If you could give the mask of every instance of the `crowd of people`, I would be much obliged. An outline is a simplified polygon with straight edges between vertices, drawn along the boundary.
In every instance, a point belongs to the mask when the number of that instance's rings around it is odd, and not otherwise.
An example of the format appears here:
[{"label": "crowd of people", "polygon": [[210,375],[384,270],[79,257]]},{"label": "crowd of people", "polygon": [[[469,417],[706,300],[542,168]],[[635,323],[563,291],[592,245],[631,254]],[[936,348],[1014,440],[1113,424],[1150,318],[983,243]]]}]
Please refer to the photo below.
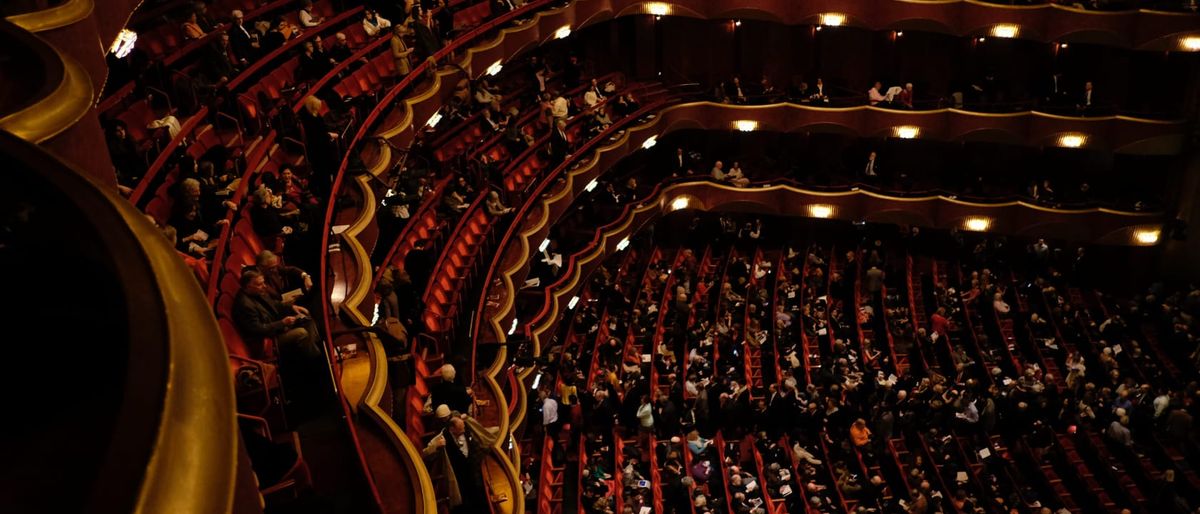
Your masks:
[{"label": "crowd of people", "polygon": [[[706,239],[699,247],[682,247],[675,253],[635,239],[631,254],[599,267],[571,320],[563,346],[554,348],[539,371],[549,377],[536,392],[539,429],[554,441],[556,465],[580,465],[579,503],[589,512],[763,512],[785,505],[792,512],[988,512],[995,506],[1006,512],[1057,513],[1077,508],[1112,508],[1125,512],[1194,512],[1195,493],[1160,454],[1168,446],[1194,458],[1197,454],[1195,367],[1200,361],[1192,314],[1200,305],[1200,288],[1168,293],[1158,284],[1145,296],[1121,304],[1106,296],[1094,302],[1072,297],[1098,278],[1086,250],[1055,249],[1042,239],[1021,246],[1002,238],[946,237],[884,229],[835,249],[819,244],[797,249],[778,236]],[[1137,461],[1154,453],[1157,470],[1138,475],[1136,494],[1109,493],[1104,507],[1077,491],[1062,499],[1036,484],[1073,473],[1069,452],[1088,441],[1101,441],[1081,449],[1132,474]],[[1188,367],[1169,370],[1147,336],[1166,333]],[[718,219],[700,223],[742,225]]]},{"label": "crowd of people", "polygon": [[762,105],[784,102],[821,107],[842,107],[860,105],[899,110],[931,110],[949,107],[984,112],[1012,112],[1032,109],[1075,116],[1093,116],[1110,113],[1114,107],[1095,91],[1093,80],[1071,82],[1062,72],[1055,72],[1038,87],[1036,102],[1013,102],[1007,99],[1006,86],[994,71],[988,71],[975,78],[955,86],[949,94],[943,97],[918,94],[911,81],[884,87],[884,81],[875,81],[863,94],[851,87],[827,85],[820,75],[812,82],[799,78],[783,87],[776,87],[765,74],[758,83],[744,84],[736,75],[728,81],[718,82],[712,89],[711,98],[724,103]]}]

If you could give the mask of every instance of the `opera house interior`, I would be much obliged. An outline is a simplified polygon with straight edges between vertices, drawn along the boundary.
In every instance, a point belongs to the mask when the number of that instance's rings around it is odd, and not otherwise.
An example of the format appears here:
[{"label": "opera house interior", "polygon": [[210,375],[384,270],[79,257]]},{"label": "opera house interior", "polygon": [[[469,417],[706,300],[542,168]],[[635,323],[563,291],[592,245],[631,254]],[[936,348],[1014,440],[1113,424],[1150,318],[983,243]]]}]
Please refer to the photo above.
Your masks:
[{"label": "opera house interior", "polygon": [[1200,70],[1200,0],[6,0],[0,8],[0,289],[13,303],[0,314],[10,356],[50,339],[41,363],[10,358],[2,375],[12,409],[0,445],[0,512],[270,514],[1200,514],[1200,270]]}]

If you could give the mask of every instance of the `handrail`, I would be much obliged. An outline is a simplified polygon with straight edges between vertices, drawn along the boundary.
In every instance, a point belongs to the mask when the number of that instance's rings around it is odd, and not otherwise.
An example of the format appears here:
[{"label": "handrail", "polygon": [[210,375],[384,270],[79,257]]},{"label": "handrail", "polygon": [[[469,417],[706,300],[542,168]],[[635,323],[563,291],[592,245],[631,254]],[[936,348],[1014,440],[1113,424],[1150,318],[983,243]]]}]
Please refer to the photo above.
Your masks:
[{"label": "handrail", "polygon": [[[367,387],[359,406],[359,411],[364,412],[384,431],[397,450],[408,457],[401,460],[413,481],[413,497],[418,503],[416,513],[421,514],[435,514],[437,510],[437,502],[431,477],[427,472],[423,473],[417,466],[423,461],[421,451],[387,413],[379,406],[387,383],[388,377],[386,353],[377,336],[367,333],[366,349],[370,364],[370,376]],[[373,478],[368,471],[368,477],[378,505],[382,503]]]},{"label": "handrail", "polygon": [[[753,184],[745,188],[735,188],[706,179],[683,178],[658,184],[650,194],[635,204],[627,204],[617,218],[607,224],[596,229],[596,235],[578,251],[567,258],[567,263],[564,267],[567,271],[545,289],[543,293],[546,297],[543,307],[529,324],[538,327],[530,331],[536,348],[539,342],[538,336],[550,327],[554,321],[547,321],[547,315],[558,312],[557,305],[561,304],[561,299],[573,294],[573,289],[583,282],[583,278],[573,274],[577,269],[582,270],[583,265],[596,259],[605,246],[604,242],[620,236],[621,232],[636,213],[655,209],[668,210],[668,196],[673,195],[675,191],[698,187],[723,189],[740,192],[740,201],[746,201],[749,194],[756,195],[766,193],[778,202],[773,192],[785,191],[791,194],[819,194],[794,185],[794,181],[777,179],[765,183]],[[503,340],[503,334],[492,325],[498,340]],[[688,208],[712,209],[716,207],[701,205]],[[1095,213],[1099,211],[1081,211],[1075,214]],[[866,194],[861,192],[849,191],[844,194]],[[802,200],[796,205],[807,205]],[[517,259],[521,264],[525,259]]]},{"label": "handrail", "polygon": [[[44,80],[57,82],[46,84],[39,93],[45,95],[17,111],[0,115],[0,129],[14,134],[23,139],[37,143],[42,143],[70,128],[91,109],[94,92],[91,77],[77,60],[59,50],[56,46],[48,43],[41,38],[18,29],[11,29],[10,35],[25,45],[28,50],[36,53],[46,65]],[[71,4],[84,3],[90,5],[90,0],[78,0]]]},{"label": "handrail", "polygon": [[[643,107],[613,124],[572,153],[573,158],[565,159],[540,181],[537,188],[525,198],[528,198],[513,218],[514,222],[510,224],[504,236],[497,245],[492,261],[488,268],[488,272],[481,284],[483,285],[478,305],[485,305],[488,289],[505,254],[504,250],[513,237],[520,222],[526,218],[535,203],[531,199],[539,199],[548,187],[557,182],[557,177],[579,158],[596,146],[618,132],[624,130],[629,124],[647,114],[662,107],[663,102]],[[469,339],[477,343],[480,326],[484,320],[484,309],[476,309],[474,314],[476,318],[473,324],[473,331]],[[473,344],[471,360],[474,364],[477,344]],[[500,343],[506,341],[504,334],[498,334]],[[535,354],[540,351],[535,343]]]},{"label": "handrail", "polygon": [[88,214],[72,222],[100,244],[97,257],[113,261],[122,300],[142,307],[129,310],[129,368],[119,372],[124,375],[120,411],[115,418],[114,436],[94,485],[107,493],[96,497],[93,507],[123,503],[139,513],[176,512],[228,512],[233,501],[237,463],[237,440],[234,393],[226,354],[217,325],[191,273],[156,228],[114,190],[90,178],[87,173],[67,165],[31,143],[0,130],[0,144],[6,157],[17,164],[8,168],[8,175],[24,175]]},{"label": "handrail", "polygon": [[[486,23],[457,39],[414,68],[379,101],[377,105],[365,119],[348,146],[339,165],[331,191],[336,195],[341,188],[351,158],[351,154],[361,143],[376,121],[386,109],[390,109],[397,96],[405,90],[430,69],[430,63],[437,61],[477,38],[481,34],[491,30],[534,10],[549,4],[553,0],[537,0]],[[326,273],[321,273],[319,283],[322,306],[322,315],[326,321],[326,326],[330,326],[331,316],[329,297],[329,285]],[[333,219],[336,202],[330,201],[327,206],[322,228],[322,242],[320,248],[328,248],[330,237],[329,227]],[[328,253],[323,250],[320,255],[319,269],[323,270],[327,269]]]},{"label": "handrail", "polygon": [[139,205],[150,186],[166,166],[167,162],[171,160],[179,146],[195,132],[202,122],[207,119],[208,107],[204,106],[183,123],[179,132],[159,153],[155,160],[150,166],[130,195],[129,202],[134,205]]}]

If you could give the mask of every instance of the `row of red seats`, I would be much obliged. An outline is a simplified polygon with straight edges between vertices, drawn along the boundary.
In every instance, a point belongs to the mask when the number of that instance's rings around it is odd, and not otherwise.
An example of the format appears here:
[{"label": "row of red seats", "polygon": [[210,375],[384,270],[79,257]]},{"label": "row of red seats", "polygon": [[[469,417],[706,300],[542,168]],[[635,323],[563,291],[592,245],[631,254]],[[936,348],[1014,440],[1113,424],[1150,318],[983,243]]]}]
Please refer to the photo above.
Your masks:
[{"label": "row of red seats", "polygon": [[[431,280],[425,295],[426,309],[424,322],[431,333],[444,334],[453,328],[452,319],[459,311],[460,294],[464,287],[474,276],[474,271],[481,265],[474,260],[481,250],[480,245],[489,238],[494,218],[486,213],[483,207],[487,191],[481,191],[477,198],[460,221],[439,259],[438,272]],[[531,179],[550,165],[549,159],[536,151],[548,142],[548,135],[521,155],[506,168],[504,175],[506,184],[515,169],[520,170]],[[574,140],[582,129],[583,116],[578,116],[569,123],[568,137]]]}]

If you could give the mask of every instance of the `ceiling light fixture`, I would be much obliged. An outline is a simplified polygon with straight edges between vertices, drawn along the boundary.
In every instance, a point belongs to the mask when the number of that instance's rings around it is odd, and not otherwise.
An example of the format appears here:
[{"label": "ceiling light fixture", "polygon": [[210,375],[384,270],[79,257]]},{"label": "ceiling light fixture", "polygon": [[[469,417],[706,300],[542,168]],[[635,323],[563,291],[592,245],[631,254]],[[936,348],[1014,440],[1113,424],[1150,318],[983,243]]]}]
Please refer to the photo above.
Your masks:
[{"label": "ceiling light fixture", "polygon": [[1139,244],[1146,245],[1152,245],[1157,244],[1160,238],[1161,232],[1159,229],[1146,229],[1135,231],[1134,236],[1135,241]]},{"label": "ceiling light fixture", "polygon": [[754,120],[738,120],[734,122],[734,126],[738,131],[745,132],[752,132],[758,128],[758,122]]},{"label": "ceiling light fixture", "polygon": [[971,217],[964,220],[963,226],[966,230],[978,232],[987,231],[991,225],[991,219],[986,217]]},{"label": "ceiling light fixture", "polygon": [[841,13],[825,13],[820,15],[820,24],[826,26],[835,27],[843,25],[846,20],[846,16]]},{"label": "ceiling light fixture", "polygon": [[1019,32],[1019,26],[1011,24],[997,24],[991,30],[991,35],[1001,38],[1013,38],[1017,36]]},{"label": "ceiling light fixture", "polygon": [[893,132],[896,137],[903,139],[914,139],[918,137],[920,133],[920,128],[915,126],[907,125],[899,126],[894,128]]},{"label": "ceiling light fixture", "polygon": [[1085,144],[1087,137],[1082,134],[1067,134],[1059,137],[1058,142],[1059,146],[1067,148],[1080,148]]}]

